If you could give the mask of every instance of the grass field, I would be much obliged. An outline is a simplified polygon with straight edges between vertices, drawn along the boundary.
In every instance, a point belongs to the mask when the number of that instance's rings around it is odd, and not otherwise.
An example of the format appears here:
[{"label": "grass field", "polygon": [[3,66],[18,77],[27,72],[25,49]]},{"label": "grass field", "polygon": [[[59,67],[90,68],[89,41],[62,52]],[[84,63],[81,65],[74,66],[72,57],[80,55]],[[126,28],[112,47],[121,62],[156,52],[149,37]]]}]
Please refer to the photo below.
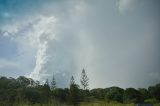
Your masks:
[{"label": "grass field", "polygon": [[124,104],[118,103],[114,103],[100,102],[96,102],[94,103],[81,103],[80,106],[134,106],[136,105],[132,103],[130,104]]},{"label": "grass field", "polygon": [[[96,102],[92,103],[91,102],[87,103],[81,103],[77,106],[137,106],[133,103],[127,104],[116,103],[112,102],[113,103],[101,102]],[[38,104],[32,105],[28,105],[22,104],[24,105],[20,104],[22,105],[15,105],[18,106],[72,106],[72,105],[58,104],[48,104],[42,105]],[[158,104],[154,104],[153,106],[160,106],[160,103],[156,103]]]}]

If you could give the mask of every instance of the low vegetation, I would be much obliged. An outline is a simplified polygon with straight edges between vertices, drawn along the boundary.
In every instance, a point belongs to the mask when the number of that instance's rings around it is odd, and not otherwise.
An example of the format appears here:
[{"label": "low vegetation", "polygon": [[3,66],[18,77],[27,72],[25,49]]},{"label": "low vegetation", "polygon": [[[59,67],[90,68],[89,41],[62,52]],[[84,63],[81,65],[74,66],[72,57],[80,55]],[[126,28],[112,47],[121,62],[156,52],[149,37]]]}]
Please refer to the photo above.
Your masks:
[{"label": "low vegetation", "polygon": [[89,84],[89,80],[86,74],[84,69],[83,68],[82,75],[82,76],[80,80],[81,84],[81,87],[75,83],[73,75],[71,78],[70,84],[70,88],[57,88],[56,85],[56,81],[54,77],[54,75],[50,85],[48,80],[47,79],[45,84],[41,84],[37,81],[34,81],[33,79],[22,76],[18,77],[17,79],[13,78],[8,78],[4,76],[0,76],[0,106],[133,106],[137,103],[141,103],[154,104],[154,106],[160,106],[160,84],[153,86],[148,87],[148,89],[144,88],[134,89],[136,88],[128,88],[124,89],[119,87],[99,88],[97,88],[89,90],[88,88]]}]

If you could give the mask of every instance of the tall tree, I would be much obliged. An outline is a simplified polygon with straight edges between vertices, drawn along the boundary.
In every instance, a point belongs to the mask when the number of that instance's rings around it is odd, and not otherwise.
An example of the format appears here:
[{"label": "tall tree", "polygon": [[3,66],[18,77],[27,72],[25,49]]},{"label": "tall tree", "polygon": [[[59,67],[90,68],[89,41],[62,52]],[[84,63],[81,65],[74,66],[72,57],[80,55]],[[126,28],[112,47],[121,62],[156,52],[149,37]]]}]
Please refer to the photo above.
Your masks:
[{"label": "tall tree", "polygon": [[88,78],[84,69],[84,67],[81,74],[81,80],[80,78],[81,85],[84,90],[88,88],[89,84],[89,78]]},{"label": "tall tree", "polygon": [[70,81],[70,85],[75,84],[74,77],[72,76]]},{"label": "tall tree", "polygon": [[54,75],[53,75],[51,83],[51,88],[53,91],[56,87],[56,81]]},{"label": "tall tree", "polygon": [[76,84],[75,83],[73,75],[71,78],[70,85],[69,99],[69,103],[72,104],[74,105],[72,106],[78,106],[79,98],[79,86]]},{"label": "tall tree", "polygon": [[49,85],[48,77],[45,82],[45,86],[46,85],[50,86]]}]

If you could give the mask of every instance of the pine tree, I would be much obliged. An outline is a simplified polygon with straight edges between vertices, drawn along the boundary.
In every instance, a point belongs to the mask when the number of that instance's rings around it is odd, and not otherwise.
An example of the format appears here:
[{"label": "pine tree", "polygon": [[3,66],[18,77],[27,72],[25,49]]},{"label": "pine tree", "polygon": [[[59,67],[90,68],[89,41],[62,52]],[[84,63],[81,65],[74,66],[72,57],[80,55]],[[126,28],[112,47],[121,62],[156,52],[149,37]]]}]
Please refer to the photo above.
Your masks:
[{"label": "pine tree", "polygon": [[85,68],[83,68],[81,76],[81,81],[80,79],[81,85],[84,90],[88,88],[89,84],[89,78],[88,78],[84,69]]},{"label": "pine tree", "polygon": [[43,97],[43,102],[48,103],[50,96],[50,88],[48,79],[46,79],[44,86],[42,88],[42,94],[44,98]]},{"label": "pine tree", "polygon": [[75,84],[74,77],[72,76],[70,81],[70,85]]},{"label": "pine tree", "polygon": [[74,77],[72,75],[70,82],[70,86],[69,99],[69,103],[72,104],[74,105],[72,106],[78,106],[79,98],[80,100],[79,95],[79,87],[76,83],[75,85]]},{"label": "pine tree", "polygon": [[45,86],[46,85],[50,86],[49,85],[48,77],[45,82]]},{"label": "pine tree", "polygon": [[56,87],[56,83],[54,75],[53,75],[51,83],[51,88],[53,91]]}]

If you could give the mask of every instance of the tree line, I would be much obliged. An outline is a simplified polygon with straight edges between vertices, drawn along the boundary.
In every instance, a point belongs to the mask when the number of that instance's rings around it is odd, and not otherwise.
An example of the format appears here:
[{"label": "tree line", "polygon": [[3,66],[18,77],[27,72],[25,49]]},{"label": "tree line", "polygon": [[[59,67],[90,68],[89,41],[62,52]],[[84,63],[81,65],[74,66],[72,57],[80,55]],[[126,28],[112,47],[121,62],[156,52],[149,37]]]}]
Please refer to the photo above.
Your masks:
[{"label": "tree line", "polygon": [[133,88],[128,88],[124,89],[116,86],[107,88],[97,88],[89,90],[89,79],[84,69],[83,68],[81,75],[81,80],[80,78],[81,86],[80,85],[76,84],[73,76],[71,77],[70,82],[69,88],[57,88],[56,80],[54,76],[54,74],[50,85],[48,79],[46,80],[45,84],[40,84],[40,82],[38,81],[34,81],[33,79],[22,76],[18,77],[17,79],[9,77],[9,78],[2,76],[0,78],[0,106],[5,106],[9,105],[12,106],[18,104],[31,104],[29,105],[36,104],[49,104],[47,103],[56,104],[67,104],[77,106],[80,102],[84,102],[103,101],[109,102],[113,101],[123,103],[133,103],[154,102],[160,102],[160,84],[158,84],[154,86],[150,86],[146,89],[147,88],[141,88],[137,89]]}]

